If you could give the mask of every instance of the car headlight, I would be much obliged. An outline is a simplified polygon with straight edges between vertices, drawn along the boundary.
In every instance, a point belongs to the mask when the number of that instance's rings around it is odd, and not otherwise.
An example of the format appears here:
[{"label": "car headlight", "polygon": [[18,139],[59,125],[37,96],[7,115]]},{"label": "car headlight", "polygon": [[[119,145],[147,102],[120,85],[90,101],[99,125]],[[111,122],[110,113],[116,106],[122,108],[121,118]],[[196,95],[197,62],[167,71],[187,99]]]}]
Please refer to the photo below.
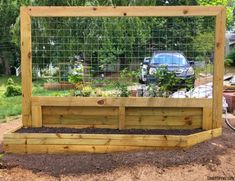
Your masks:
[{"label": "car headlight", "polygon": [[190,69],[189,67],[186,73],[187,77],[188,76],[194,75],[194,70],[191,66]]},{"label": "car headlight", "polygon": [[156,70],[155,68],[150,68],[149,71],[150,76],[151,75],[155,74]]},{"label": "car headlight", "polygon": [[148,66],[147,65],[143,65],[143,69],[146,70],[147,70]]}]

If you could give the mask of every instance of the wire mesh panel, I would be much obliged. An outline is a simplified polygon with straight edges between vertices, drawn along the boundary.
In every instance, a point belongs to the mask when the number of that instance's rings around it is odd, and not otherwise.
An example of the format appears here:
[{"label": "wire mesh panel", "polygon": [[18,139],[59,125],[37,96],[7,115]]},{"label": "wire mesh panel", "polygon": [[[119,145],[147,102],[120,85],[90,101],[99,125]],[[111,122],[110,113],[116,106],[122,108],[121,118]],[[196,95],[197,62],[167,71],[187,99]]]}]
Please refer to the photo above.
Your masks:
[{"label": "wire mesh panel", "polygon": [[133,96],[144,97],[168,97],[181,98],[188,97],[199,98],[212,96],[212,84],[215,25],[215,18],[211,17],[32,17],[32,48],[33,74],[34,86],[41,87],[34,90],[33,95],[78,96],[101,96],[114,97],[118,96],[123,97]]}]

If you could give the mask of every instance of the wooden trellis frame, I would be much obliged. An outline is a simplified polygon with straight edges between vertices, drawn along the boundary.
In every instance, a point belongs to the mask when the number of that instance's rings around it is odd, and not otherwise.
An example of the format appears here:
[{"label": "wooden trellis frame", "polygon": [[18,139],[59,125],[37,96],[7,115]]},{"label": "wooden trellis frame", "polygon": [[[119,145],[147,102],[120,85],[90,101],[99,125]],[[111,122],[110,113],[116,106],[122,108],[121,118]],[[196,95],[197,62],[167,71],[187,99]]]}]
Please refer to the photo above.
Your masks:
[{"label": "wooden trellis frame", "polygon": [[[22,84],[23,97],[22,108],[22,114],[23,126],[28,127],[42,127],[42,106],[72,106],[70,105],[79,106],[82,101],[82,106],[115,107],[113,106],[119,107],[119,128],[122,129],[125,123],[125,107],[194,107],[198,107],[202,108],[202,128],[206,130],[214,128],[220,128],[222,119],[222,102],[223,80],[224,69],[223,66],[224,62],[225,22],[226,21],[225,8],[221,6],[208,6],[204,7],[200,6],[178,6],[156,7],[137,7],[131,6],[133,7],[22,7],[20,12],[21,20],[21,50]],[[32,97],[32,64],[31,31],[31,17],[100,17],[122,17],[126,16],[135,17],[170,17],[205,16],[212,16],[216,17],[215,51],[213,87],[213,99],[180,99],[158,98],[79,98],[75,97],[71,98],[66,97],[62,98],[48,97]],[[84,99],[86,99],[85,104],[84,103]]]},{"label": "wooden trellis frame", "polygon": [[[221,135],[222,109],[222,101],[224,65],[225,20],[225,8],[221,6],[213,7],[209,6],[205,7],[193,6],[169,6],[165,7],[25,7],[21,8],[21,56],[23,100],[22,119],[24,127],[74,127],[117,128],[122,129],[135,128],[154,129],[158,128],[163,129],[187,129],[202,128],[204,131],[195,134],[187,135],[128,135],[106,134],[85,134],[19,133],[12,132],[4,135],[4,148],[6,152],[13,153],[75,153],[79,152],[102,153],[117,151],[123,151],[153,149],[166,148],[186,148],[201,142]],[[31,17],[79,17],[91,17],[102,16],[111,17],[136,16],[163,17],[208,16],[212,16],[216,17],[215,52],[213,86],[213,99],[183,99],[161,98],[120,98],[50,97],[32,97],[32,65],[31,32]],[[91,122],[89,116],[93,116]],[[91,125],[86,123],[90,121]],[[72,124],[67,124],[68,121]]]}]

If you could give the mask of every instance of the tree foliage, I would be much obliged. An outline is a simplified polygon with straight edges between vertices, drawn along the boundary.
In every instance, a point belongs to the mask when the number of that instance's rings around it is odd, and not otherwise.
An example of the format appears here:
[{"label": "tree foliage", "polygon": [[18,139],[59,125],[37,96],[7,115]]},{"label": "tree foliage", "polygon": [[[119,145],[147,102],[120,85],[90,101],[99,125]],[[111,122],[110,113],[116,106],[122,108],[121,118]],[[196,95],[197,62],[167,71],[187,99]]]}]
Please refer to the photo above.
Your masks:
[{"label": "tree foliage", "polygon": [[[50,20],[44,19],[37,20],[33,26],[39,28],[41,35],[47,36],[47,31],[42,31],[46,29],[57,29],[48,41],[55,42],[62,41],[57,37],[69,36],[75,37],[64,43],[54,45],[50,43],[40,45],[45,47],[32,47],[35,49],[56,49],[55,55],[49,55],[52,57],[60,56],[67,57],[72,57],[79,52],[61,52],[60,49],[69,50],[74,50],[77,41],[81,42],[80,50],[89,49],[89,41],[101,43],[95,47],[99,52],[94,52],[86,53],[85,57],[93,57],[93,61],[98,61],[102,64],[115,62],[118,57],[130,57],[138,51],[145,48],[146,45],[153,50],[180,50],[182,51],[191,47],[197,50],[203,49],[205,55],[211,53],[212,45],[201,47],[199,41],[204,41],[208,38],[210,43],[213,43],[212,37],[213,35],[213,18],[210,25],[203,17],[193,18],[194,19],[174,18],[111,18],[65,18],[53,24],[52,21],[57,21],[58,17]],[[0,32],[0,73],[7,73],[3,71],[7,67],[19,65],[20,59],[20,45],[19,12],[20,6],[34,5],[39,6],[140,6],[154,6],[191,5],[223,5],[227,7],[227,27],[229,28],[232,24],[232,12],[234,5],[233,0],[157,0],[67,0],[0,0],[0,21],[1,25]],[[154,37],[159,37],[157,29],[163,29],[171,26],[173,24],[176,28],[161,32],[161,37],[150,40],[150,33]],[[46,59],[48,52],[44,50],[36,55],[45,57],[45,63],[53,62],[57,58],[51,59]],[[87,39],[77,39],[82,32]],[[88,30],[84,32],[74,31],[79,28]],[[71,29],[70,32],[63,31],[60,27]],[[120,37],[119,39],[109,39],[114,35]],[[2,67],[1,61],[4,61],[6,66]],[[128,29],[131,29],[132,35],[128,34]],[[194,57],[195,55],[189,53],[188,57]],[[141,43],[138,48],[136,45],[137,41]],[[185,36],[184,40],[178,37]],[[103,27],[101,32],[99,27]],[[133,60],[124,60],[128,62]],[[124,28],[125,25],[129,27]],[[116,46],[118,43],[120,46]],[[198,54],[197,56],[202,56]]]}]

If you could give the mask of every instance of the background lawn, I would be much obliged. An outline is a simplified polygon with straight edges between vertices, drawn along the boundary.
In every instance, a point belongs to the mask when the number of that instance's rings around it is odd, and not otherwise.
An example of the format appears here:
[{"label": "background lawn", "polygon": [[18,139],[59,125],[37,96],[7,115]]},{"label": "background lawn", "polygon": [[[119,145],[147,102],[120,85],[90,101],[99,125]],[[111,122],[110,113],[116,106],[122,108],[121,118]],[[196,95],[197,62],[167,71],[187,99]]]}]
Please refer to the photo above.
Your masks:
[{"label": "background lawn", "polygon": [[[6,97],[5,98],[4,93],[6,89],[6,87],[7,79],[10,77],[5,76],[4,77],[0,77],[0,105],[1,109],[0,110],[0,122],[2,122],[6,117],[11,116],[19,115],[21,112],[21,96],[10,97]],[[15,83],[20,84],[21,82],[19,77],[17,77],[11,76]]]},{"label": "background lawn", "polygon": [[[6,76],[0,76],[0,118],[0,122],[2,122],[4,121],[6,117],[13,116],[21,114],[21,105],[22,101],[21,100],[21,96],[10,97],[6,97],[4,94],[4,93],[6,90],[6,86],[8,78],[12,78],[16,84],[21,86],[21,81],[20,77],[10,76],[12,77]],[[69,95],[69,91],[49,90],[47,90],[43,89],[42,84],[40,83],[35,84],[34,82],[33,87],[33,95],[48,96],[62,96]]]}]

